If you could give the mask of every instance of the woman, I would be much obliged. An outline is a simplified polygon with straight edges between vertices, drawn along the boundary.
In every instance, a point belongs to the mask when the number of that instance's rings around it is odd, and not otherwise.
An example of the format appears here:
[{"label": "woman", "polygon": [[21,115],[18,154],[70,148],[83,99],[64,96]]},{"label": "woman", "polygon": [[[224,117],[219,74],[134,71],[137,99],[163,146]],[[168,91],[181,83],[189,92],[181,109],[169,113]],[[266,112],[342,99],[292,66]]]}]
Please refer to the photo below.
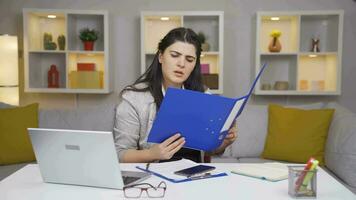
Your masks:
[{"label": "woman", "polygon": [[[202,78],[200,70],[200,63],[201,45],[195,32],[190,29],[184,28],[177,28],[172,30],[160,41],[157,52],[152,63],[144,74],[137,79],[134,84],[126,87],[121,93],[122,99],[116,110],[116,118],[114,130],[115,143],[120,162],[148,162],[174,160],[182,158],[190,159],[197,162],[201,162],[201,152],[196,150],[182,148],[185,143],[184,138],[178,133],[172,136],[160,144],[151,144],[147,143],[147,137],[152,125],[154,119],[164,97],[165,92],[168,87],[172,87],[193,90],[202,92],[206,92],[207,90],[202,83]],[[223,153],[226,147],[233,143],[236,138],[236,129],[234,126],[229,132],[221,146],[212,152],[208,152],[208,155],[219,154]]]}]

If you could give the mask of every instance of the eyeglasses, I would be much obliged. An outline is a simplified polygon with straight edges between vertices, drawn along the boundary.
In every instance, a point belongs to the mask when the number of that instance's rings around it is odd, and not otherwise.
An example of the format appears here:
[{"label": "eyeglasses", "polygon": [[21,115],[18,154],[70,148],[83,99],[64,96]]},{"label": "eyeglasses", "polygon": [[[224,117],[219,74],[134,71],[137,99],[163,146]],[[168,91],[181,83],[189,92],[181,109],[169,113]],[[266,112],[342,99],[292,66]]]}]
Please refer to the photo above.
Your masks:
[{"label": "eyeglasses", "polygon": [[163,181],[161,181],[156,188],[155,186],[154,186],[148,183],[142,183],[130,185],[123,188],[125,198],[140,198],[142,194],[144,190],[149,198],[160,198],[164,197],[167,186],[165,182]]}]

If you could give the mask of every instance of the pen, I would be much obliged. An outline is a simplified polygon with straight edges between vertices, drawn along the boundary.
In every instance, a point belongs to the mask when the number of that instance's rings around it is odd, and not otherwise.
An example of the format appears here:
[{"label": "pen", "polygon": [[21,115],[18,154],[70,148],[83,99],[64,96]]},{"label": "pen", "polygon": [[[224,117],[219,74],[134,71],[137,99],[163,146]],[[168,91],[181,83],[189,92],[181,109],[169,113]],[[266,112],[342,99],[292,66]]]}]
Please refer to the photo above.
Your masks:
[{"label": "pen", "polygon": [[315,160],[312,156],[307,162],[306,167],[305,165],[304,169],[297,180],[295,184],[296,184],[295,190],[296,192],[300,190],[299,189],[301,186],[306,175],[308,171],[312,167],[313,163],[314,159]]},{"label": "pen", "polygon": [[312,172],[314,169],[315,171],[319,163],[319,161],[318,160],[314,160],[312,165],[305,176],[303,181],[299,189],[299,191],[304,191],[307,187],[309,183],[313,177],[314,176],[316,176],[316,172]]}]

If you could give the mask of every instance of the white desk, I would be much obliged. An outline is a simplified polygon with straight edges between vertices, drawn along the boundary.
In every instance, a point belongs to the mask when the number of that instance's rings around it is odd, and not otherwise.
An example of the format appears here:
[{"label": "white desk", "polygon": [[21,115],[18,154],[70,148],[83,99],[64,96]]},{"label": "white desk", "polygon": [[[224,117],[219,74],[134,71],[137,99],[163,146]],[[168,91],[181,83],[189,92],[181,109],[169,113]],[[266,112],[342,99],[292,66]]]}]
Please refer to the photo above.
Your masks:
[{"label": "white desk", "polygon": [[[229,172],[228,176],[175,184],[166,181],[167,185],[167,191],[164,199],[215,199],[219,200],[236,199],[271,199],[275,200],[284,199],[291,199],[288,194],[288,181],[270,182],[229,173],[232,168],[239,164],[226,164],[219,163],[213,164],[219,170]],[[122,190],[105,189],[99,188],[77,186],[43,183],[39,170],[37,165],[32,164],[25,167],[0,182],[0,200],[95,200],[116,200],[124,198]],[[318,172],[317,183],[317,200],[336,200],[334,199],[346,200],[350,199],[355,200],[356,196],[350,191],[324,171],[321,168]],[[156,185],[162,180],[157,177],[153,176],[145,181]],[[134,169],[135,164],[121,164],[122,170],[130,170]],[[142,199],[148,199],[144,194]]]}]

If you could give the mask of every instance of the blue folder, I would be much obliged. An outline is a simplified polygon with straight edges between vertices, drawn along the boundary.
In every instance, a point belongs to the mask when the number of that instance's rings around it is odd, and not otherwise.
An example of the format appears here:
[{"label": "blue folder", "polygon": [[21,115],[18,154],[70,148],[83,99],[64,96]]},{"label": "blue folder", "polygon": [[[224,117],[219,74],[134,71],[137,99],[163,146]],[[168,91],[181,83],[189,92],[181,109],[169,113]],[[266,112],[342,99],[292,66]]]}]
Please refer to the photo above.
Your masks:
[{"label": "blue folder", "polygon": [[206,151],[211,151],[219,147],[224,139],[236,118],[240,115],[254,88],[262,73],[267,65],[265,63],[254,81],[247,95],[237,98],[229,98],[221,96],[206,94],[201,92],[171,88],[168,89],[153,124],[148,137],[148,142],[155,143],[160,143],[176,133],[180,133],[184,137],[186,142],[184,147],[194,149]]}]

